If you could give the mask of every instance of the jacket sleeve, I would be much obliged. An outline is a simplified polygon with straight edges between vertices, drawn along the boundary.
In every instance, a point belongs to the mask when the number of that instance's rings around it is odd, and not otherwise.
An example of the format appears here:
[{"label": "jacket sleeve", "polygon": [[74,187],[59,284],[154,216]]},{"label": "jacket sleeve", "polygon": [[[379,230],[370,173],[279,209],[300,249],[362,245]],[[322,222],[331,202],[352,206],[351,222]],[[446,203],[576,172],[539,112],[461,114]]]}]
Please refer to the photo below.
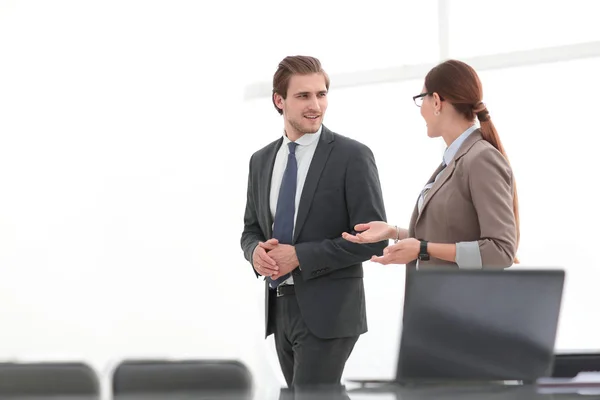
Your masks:
[{"label": "jacket sleeve", "polygon": [[247,197],[244,218],[244,228],[240,240],[245,259],[249,262],[255,275],[258,277],[260,276],[254,268],[252,258],[254,250],[260,241],[265,241],[265,238],[259,224],[258,219],[256,206],[253,189],[252,158],[251,158],[250,162],[248,178]]},{"label": "jacket sleeve", "polygon": [[506,268],[512,265],[516,254],[517,242],[516,222],[513,203],[514,195],[514,180],[511,168],[504,156],[492,147],[487,147],[472,158],[468,167],[470,193],[478,218],[481,233],[478,242],[483,268]]},{"label": "jacket sleeve", "polygon": [[[374,221],[385,221],[386,217],[378,172],[373,154],[369,148],[364,145],[358,148],[357,154],[352,155],[345,174],[345,192],[350,225],[352,227],[359,223]],[[347,241],[341,237],[333,239],[327,239],[317,242],[308,242],[296,244],[295,246],[303,279],[306,280],[318,277],[368,260],[374,255],[381,255],[388,242],[387,240],[372,244],[358,244]]]}]

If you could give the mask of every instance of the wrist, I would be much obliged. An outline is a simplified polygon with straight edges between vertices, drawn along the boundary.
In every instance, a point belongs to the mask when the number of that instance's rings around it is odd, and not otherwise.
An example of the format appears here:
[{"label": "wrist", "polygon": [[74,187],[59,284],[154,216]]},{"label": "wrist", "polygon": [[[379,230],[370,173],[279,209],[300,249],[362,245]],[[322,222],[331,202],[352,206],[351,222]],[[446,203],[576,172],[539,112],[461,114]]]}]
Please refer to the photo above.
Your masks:
[{"label": "wrist", "polygon": [[388,224],[388,230],[387,239],[392,240],[398,240],[399,238],[399,229],[397,226]]},{"label": "wrist", "polygon": [[301,270],[299,261],[295,247],[292,247],[293,251],[294,263],[296,266],[295,265],[294,269],[297,268],[300,270]]}]

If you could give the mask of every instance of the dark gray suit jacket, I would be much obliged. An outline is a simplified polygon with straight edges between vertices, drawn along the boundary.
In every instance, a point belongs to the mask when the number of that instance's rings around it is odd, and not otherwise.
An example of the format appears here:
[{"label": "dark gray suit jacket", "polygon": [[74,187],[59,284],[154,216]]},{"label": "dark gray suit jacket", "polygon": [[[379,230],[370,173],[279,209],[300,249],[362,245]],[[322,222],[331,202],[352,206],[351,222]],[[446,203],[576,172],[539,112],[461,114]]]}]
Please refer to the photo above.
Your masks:
[{"label": "dark gray suit jacket", "polygon": [[[332,132],[324,126],[306,178],[298,210],[293,241],[300,264],[293,272],[297,300],[306,325],[313,334],[321,338],[335,338],[359,335],[367,331],[362,262],[370,259],[372,255],[381,255],[387,241],[369,245],[351,243],[341,237],[342,232],[353,232],[354,224],[386,219],[378,172],[372,152],[368,147],[356,141]],[[253,252],[259,241],[271,239],[273,219],[270,210],[270,189],[272,172],[276,154],[282,143],[281,138],[253,154],[250,161],[246,209],[241,244],[246,259],[252,264]],[[268,321],[269,298],[272,294],[265,283],[266,335],[271,334]]]}]

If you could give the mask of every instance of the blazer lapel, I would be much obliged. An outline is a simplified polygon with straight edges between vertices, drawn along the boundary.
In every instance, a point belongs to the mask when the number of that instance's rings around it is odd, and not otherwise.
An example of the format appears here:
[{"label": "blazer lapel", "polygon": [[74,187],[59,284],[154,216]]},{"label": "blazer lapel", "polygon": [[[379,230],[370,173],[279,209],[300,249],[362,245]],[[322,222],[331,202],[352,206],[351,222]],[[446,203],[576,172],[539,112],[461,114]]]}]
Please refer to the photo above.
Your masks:
[{"label": "blazer lapel", "polygon": [[293,241],[294,244],[298,238],[309,212],[318,183],[331,151],[333,147],[334,138],[333,133],[323,126],[320,138],[308,171],[300,199],[298,213],[296,219]]},{"label": "blazer lapel", "polygon": [[[456,161],[462,157],[477,141],[482,140],[481,134],[479,130],[475,130],[464,142],[459,149],[453,159],[426,195],[420,213],[417,211],[418,215],[416,217],[414,225],[416,225],[423,214],[427,205],[437,192],[452,175],[456,165]],[[436,176],[441,170],[443,164],[440,165],[432,177],[429,182],[434,181]]]},{"label": "blazer lapel", "polygon": [[[455,166],[454,159],[444,170],[441,175],[426,194],[423,203],[421,210],[417,217],[415,224],[419,221],[421,215],[422,215],[431,199],[444,184],[452,174]],[[440,169],[443,165],[442,163],[436,171],[436,174],[439,173]],[[433,178],[435,179],[435,175]]]},{"label": "blazer lapel", "polygon": [[[408,231],[409,235],[409,237],[414,237],[414,230],[419,214],[418,206],[418,202],[420,195],[420,193],[415,203],[415,204],[409,225]],[[426,184],[428,184],[434,182],[435,178],[439,172],[443,169],[443,163],[441,163],[434,172]]]},{"label": "blazer lapel", "polygon": [[270,195],[271,183],[275,159],[278,152],[283,142],[283,138],[279,138],[268,152],[265,160],[265,164],[262,169],[262,179],[259,181],[262,182],[262,187],[260,188],[261,194],[260,198],[265,199],[266,204],[265,211],[265,215],[262,216],[264,222],[267,229],[267,233],[266,238],[268,239],[272,238],[273,232],[273,219],[270,208]]},{"label": "blazer lapel", "polygon": [[475,143],[483,139],[480,129],[477,129],[470,134],[466,139],[458,150],[454,158],[455,162],[456,161],[466,154]]},{"label": "blazer lapel", "polygon": [[416,221],[418,217],[418,197],[411,216],[411,217],[408,229],[408,237],[415,237],[415,229]]}]

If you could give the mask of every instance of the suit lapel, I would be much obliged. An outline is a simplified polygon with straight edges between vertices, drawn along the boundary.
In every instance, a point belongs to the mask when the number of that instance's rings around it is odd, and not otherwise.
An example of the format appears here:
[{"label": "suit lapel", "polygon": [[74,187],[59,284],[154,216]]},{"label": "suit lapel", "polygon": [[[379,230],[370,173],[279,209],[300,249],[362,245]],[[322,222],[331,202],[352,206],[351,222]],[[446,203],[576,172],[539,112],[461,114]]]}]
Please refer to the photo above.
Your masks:
[{"label": "suit lapel", "polygon": [[[415,204],[409,225],[408,231],[409,233],[409,237],[414,237],[414,230],[416,223],[417,220],[419,216],[418,203],[419,197],[420,199],[420,193],[415,203]],[[427,184],[434,182],[435,178],[440,171],[441,171],[443,167],[443,163],[441,163],[434,172],[430,178],[427,182]]]},{"label": "suit lapel", "polygon": [[[431,199],[444,184],[449,178],[452,174],[454,170],[455,164],[454,159],[444,170],[439,178],[435,182],[431,188],[425,196],[421,210],[416,219],[415,225],[419,220],[421,216],[424,212],[428,203],[429,203]],[[440,165],[434,174],[432,179],[435,179],[435,177],[441,170],[444,164],[440,164]]]},{"label": "suit lapel", "polygon": [[[433,197],[449,178],[451,177],[456,165],[456,161],[466,154],[468,150],[478,141],[483,139],[479,130],[475,130],[464,142],[459,149],[453,159],[426,195],[420,212],[420,214],[416,208],[417,215],[415,219],[414,226],[412,226],[414,233],[414,228],[425,211],[425,209]],[[433,175],[429,182],[433,182],[443,166],[441,163],[440,165]]]},{"label": "suit lapel", "polygon": [[263,183],[260,189],[262,191],[260,198],[265,199],[266,204],[265,211],[265,215],[263,215],[263,220],[267,229],[267,239],[272,238],[273,232],[273,219],[270,207],[270,195],[271,183],[275,159],[284,139],[282,138],[277,141],[274,144],[268,151],[266,159],[266,165],[264,165],[261,172],[262,176],[260,181]]},{"label": "suit lapel", "polygon": [[411,217],[408,230],[408,237],[415,237],[415,229],[416,221],[418,217],[418,197],[411,216]]},{"label": "suit lapel", "polygon": [[334,138],[333,133],[323,126],[321,135],[311,162],[301,195],[298,212],[296,219],[293,241],[295,243],[301,231],[309,212],[316,189],[323,170],[329,157],[330,153],[333,148]]},{"label": "suit lapel", "polygon": [[455,161],[459,160],[463,156],[466,154],[475,143],[483,139],[480,129],[476,129],[468,136],[458,150],[454,158]]}]

